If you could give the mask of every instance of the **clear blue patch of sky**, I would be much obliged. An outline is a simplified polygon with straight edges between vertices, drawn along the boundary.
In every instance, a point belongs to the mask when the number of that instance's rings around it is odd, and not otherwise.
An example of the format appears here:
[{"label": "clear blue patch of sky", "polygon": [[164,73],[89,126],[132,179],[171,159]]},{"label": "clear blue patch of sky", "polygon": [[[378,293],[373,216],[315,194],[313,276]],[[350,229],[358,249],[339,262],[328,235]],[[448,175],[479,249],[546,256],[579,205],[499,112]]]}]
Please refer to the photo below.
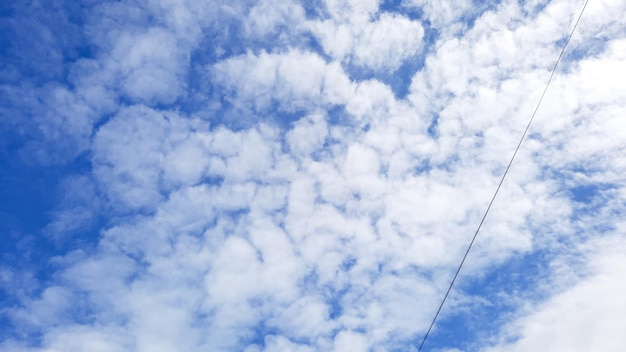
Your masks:
[{"label": "clear blue patch of sky", "polygon": [[430,137],[434,139],[438,139],[439,133],[438,129],[439,119],[439,114],[434,114],[430,123],[427,129],[427,132]]},{"label": "clear blue patch of sky", "polygon": [[265,122],[272,122],[283,129],[287,129],[291,127],[294,122],[300,119],[310,113],[309,109],[297,108],[294,109],[290,108],[285,108],[279,101],[272,98],[270,105],[267,110],[261,111],[259,118]]},{"label": "clear blue patch of sky", "polygon": [[[62,182],[74,175],[88,174],[91,167],[86,154],[70,163],[49,166],[29,165],[22,163],[19,158],[0,158],[0,214],[8,221],[0,223],[0,230],[5,236],[5,240],[0,245],[3,252],[3,261],[11,257],[19,261],[20,265],[26,264],[21,260],[36,261],[32,264],[42,264],[51,256],[63,253],[72,248],[72,241],[57,241],[40,231],[53,219],[53,212],[59,210],[58,205],[64,196]],[[28,252],[16,250],[24,236],[34,238],[31,249],[37,251],[37,256],[22,257],[17,254]],[[85,244],[82,240],[95,241],[97,236],[90,234],[83,234],[92,238],[82,238],[74,240],[80,241],[81,246]],[[84,231],[96,230],[90,227]],[[39,267],[45,271],[45,265]]]},{"label": "clear blue patch of sky", "polygon": [[80,4],[70,1],[46,2],[10,2],[11,7],[4,5],[0,19],[0,28],[4,29],[0,46],[0,53],[2,53],[2,66],[12,66],[19,70],[23,76],[32,81],[42,83],[51,80],[64,80],[67,74],[67,64],[90,52],[82,30],[83,20],[83,10]]},{"label": "clear blue patch of sky", "polygon": [[[583,59],[587,59],[591,57],[595,57],[603,53],[610,38],[606,37],[596,37],[598,38],[588,39],[581,43],[576,46],[572,45],[568,45],[562,60],[564,64],[576,62]],[[564,43],[558,46],[561,47]]]},{"label": "clear blue patch of sky", "polygon": [[430,164],[430,159],[421,159],[423,160],[419,160],[413,168],[413,173],[414,175],[418,175],[430,172],[432,169],[431,162]]},{"label": "clear blue patch of sky", "polygon": [[560,49],[564,46],[567,41],[567,35],[564,35],[559,38],[559,39],[554,42],[555,47],[559,49]]},{"label": "clear blue patch of sky", "polygon": [[[616,185],[609,183],[585,183],[571,186],[567,190],[570,199],[574,201],[573,207],[574,211],[571,215],[572,220],[586,222],[587,218],[601,215],[606,205],[619,200],[618,196],[616,197],[615,191],[618,189]],[[593,224],[587,224],[588,230],[600,234],[614,230],[616,224],[597,222]],[[619,216],[619,210],[613,209],[613,216]]]},{"label": "clear blue patch of sky", "polygon": [[346,295],[350,292],[350,286],[340,287],[335,287],[327,286],[325,294],[325,302],[329,307],[329,318],[333,320],[337,320],[343,315],[344,307],[344,300],[346,299]]},{"label": "clear blue patch of sky", "polygon": [[391,89],[397,99],[402,99],[407,96],[414,74],[423,68],[425,57],[419,53],[413,57],[406,60],[397,70],[391,71],[378,70],[376,71],[363,67],[354,65],[346,64],[343,65],[345,71],[351,79],[358,82],[375,79],[388,85]]},{"label": "clear blue patch of sky", "polygon": [[327,62],[330,62],[332,58],[327,54],[325,52],[321,44],[311,33],[307,32],[302,34],[297,40],[301,41],[297,47],[300,47],[315,53],[321,57]]},{"label": "clear blue patch of sky", "polygon": [[405,6],[405,0],[382,0],[379,5],[379,9],[381,12],[396,13],[407,17],[413,20],[423,20],[423,10],[420,8],[412,6]]},{"label": "clear blue patch of sky", "polygon": [[[36,295],[43,284],[51,280],[55,269],[49,265],[50,258],[77,248],[85,249],[96,244],[98,237],[98,229],[105,221],[95,212],[93,222],[67,238],[55,238],[43,230],[54,218],[54,212],[65,210],[58,207],[64,197],[62,183],[70,177],[89,173],[91,169],[90,156],[86,153],[48,164],[39,164],[31,154],[44,150],[53,154],[72,147],[71,141],[51,144],[43,140],[32,117],[45,111],[46,107],[37,95],[41,86],[51,82],[64,85],[70,84],[67,79],[70,65],[81,57],[92,56],[92,47],[87,43],[82,29],[84,18],[82,4],[72,1],[4,2],[0,5],[0,56],[0,81],[10,86],[0,98],[0,170],[0,234],[4,240],[0,243],[0,265],[14,271],[16,275],[33,275],[35,291],[29,292]],[[2,314],[0,321],[1,339],[26,333],[25,339],[36,341],[37,335],[30,336],[26,331],[15,331],[7,317]],[[11,287],[12,292],[0,292],[0,305],[13,308],[19,303],[15,295],[26,287]]]},{"label": "clear blue patch of sky", "polygon": [[306,18],[310,20],[318,19],[322,19],[326,18],[326,8],[323,0],[301,0],[301,4],[305,12]]},{"label": "clear blue patch of sky", "polygon": [[581,203],[589,203],[593,201],[595,197],[597,197],[601,189],[601,185],[591,184],[583,185],[576,186],[570,189],[571,194],[574,201]]},{"label": "clear blue patch of sky", "polygon": [[281,333],[279,329],[274,326],[268,324],[266,320],[261,320],[257,325],[253,327],[251,335],[243,344],[245,346],[253,344],[258,346],[262,348],[266,348],[266,342],[265,340],[267,336],[276,335],[280,335]]},{"label": "clear blue patch of sky", "polygon": [[[462,271],[436,323],[436,327],[428,338],[425,351],[434,348],[457,348],[461,350],[475,350],[477,344],[495,335],[502,326],[515,312],[517,302],[506,300],[502,297],[508,296],[515,299],[536,301],[545,297],[546,292],[533,291],[539,280],[545,280],[547,276],[540,274],[548,271],[552,255],[547,252],[540,251],[524,255],[517,255],[501,265],[486,271],[482,277],[465,277]],[[450,305],[460,293],[477,299],[476,303],[471,303],[467,306],[454,308],[455,312],[450,312]],[[467,260],[471,260],[472,252]]]},{"label": "clear blue patch of sky", "polygon": [[[4,240],[0,242],[0,266],[7,268],[17,276],[32,275],[33,283],[20,279],[15,282],[16,286],[7,288],[11,291],[0,291],[0,305],[4,307],[19,307],[21,299],[17,295],[21,293],[31,294],[37,296],[46,285],[54,279],[56,268],[50,266],[50,259],[55,256],[64,255],[70,251],[78,248],[86,250],[96,244],[99,237],[98,229],[104,225],[105,221],[96,211],[92,223],[80,229],[68,237],[58,238],[44,232],[44,228],[54,217],[53,212],[59,210],[58,204],[64,196],[61,185],[68,176],[84,173],[89,166],[87,161],[82,157],[68,164],[49,166],[26,165],[16,158],[7,158],[5,153],[0,160],[0,234]],[[16,330],[9,318],[0,314],[0,339],[12,337],[36,342],[41,337],[35,332],[29,332],[22,329]]]},{"label": "clear blue patch of sky", "polygon": [[577,181],[577,176],[591,176],[599,171],[589,166],[578,165],[568,168],[558,169],[558,170],[548,167],[544,167],[542,171],[544,179],[560,180],[559,186],[559,192],[563,192],[566,196],[575,202],[575,210],[571,216],[575,218],[588,215],[592,212],[599,210],[605,203],[608,198],[613,196],[609,193],[616,188],[615,184],[603,182],[593,183],[589,182],[584,179]]},{"label": "clear blue patch of sky", "polygon": [[3,58],[0,69],[3,69],[6,64],[4,61],[8,56],[11,45],[11,35],[14,34],[11,29],[14,24],[12,20],[15,16],[16,11],[13,2],[0,2],[0,33],[4,33],[0,37],[0,58]]},{"label": "clear blue patch of sky", "polygon": [[348,271],[352,269],[357,263],[357,259],[353,257],[348,257],[350,258],[345,259],[340,266],[341,270],[346,271]]},{"label": "clear blue patch of sky", "polygon": [[326,111],[328,117],[327,121],[329,125],[351,126],[355,126],[355,122],[353,117],[346,110],[344,105],[338,105],[330,107]]}]

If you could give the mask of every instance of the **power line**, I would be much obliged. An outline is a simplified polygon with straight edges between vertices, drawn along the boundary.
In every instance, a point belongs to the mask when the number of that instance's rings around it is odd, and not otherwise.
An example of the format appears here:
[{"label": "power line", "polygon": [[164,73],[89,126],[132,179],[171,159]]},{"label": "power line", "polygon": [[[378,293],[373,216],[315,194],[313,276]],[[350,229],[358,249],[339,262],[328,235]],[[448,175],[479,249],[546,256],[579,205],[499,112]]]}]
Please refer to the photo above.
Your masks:
[{"label": "power line", "polygon": [[552,69],[549,79],[537,104],[510,160],[482,218],[468,247],[461,261],[442,301],[417,351],[421,351],[442,309],[471,249],[484,222],[492,206],[503,183],[527,133],[543,100],[556,71],[556,69],[561,60],[566,48],[580,21],[587,6],[589,0],[585,0],[584,5],[576,21],[574,26],[569,35]]}]

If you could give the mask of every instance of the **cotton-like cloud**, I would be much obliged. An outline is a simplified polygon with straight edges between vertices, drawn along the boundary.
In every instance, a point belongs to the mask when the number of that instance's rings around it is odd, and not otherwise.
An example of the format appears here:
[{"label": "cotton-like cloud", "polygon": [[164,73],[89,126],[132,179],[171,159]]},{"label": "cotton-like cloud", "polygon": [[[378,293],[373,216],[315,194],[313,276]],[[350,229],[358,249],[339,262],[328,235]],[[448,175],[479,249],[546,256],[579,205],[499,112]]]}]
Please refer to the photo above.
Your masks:
[{"label": "cotton-like cloud", "polygon": [[272,34],[280,29],[297,27],[301,24],[299,22],[306,20],[304,10],[299,3],[292,1],[286,1],[278,3],[270,1],[261,1],[250,9],[246,24],[247,30],[251,36],[262,36]]},{"label": "cotton-like cloud", "polygon": [[[421,50],[424,31],[422,25],[418,22],[403,16],[385,13],[375,17],[378,3],[374,2],[354,4],[345,7],[333,2],[328,5],[331,19],[319,22],[311,22],[307,24],[311,31],[320,41],[325,52],[335,59],[360,67],[377,71],[395,71],[407,60],[412,58]],[[347,9],[355,11],[350,13]]]},{"label": "cotton-like cloud", "polygon": [[[151,1],[96,5],[85,26],[93,52],[67,64],[67,82],[3,87],[15,100],[22,91],[36,121],[31,127],[44,137],[21,148],[24,157],[46,159],[57,149],[66,161],[82,155],[87,165],[64,178],[61,197],[43,231],[72,244],[43,260],[48,274],[37,276],[7,264],[0,267],[1,287],[13,301],[2,310],[9,333],[2,336],[1,348],[18,351],[90,350],[99,351],[369,351],[412,350],[425,332],[541,92],[578,7],[563,0],[544,4],[504,2],[483,9],[450,2],[434,4],[412,1],[385,13],[379,1],[328,1],[323,4],[244,2],[225,3]],[[547,95],[428,343],[438,350],[555,350],[593,346],[614,350],[623,324],[620,294],[624,201],[623,110],[624,27],[616,14],[624,5],[607,1],[594,5],[572,44],[594,43],[566,56]],[[392,75],[417,57],[425,63],[413,76],[405,99],[376,77],[355,80],[354,70]],[[475,315],[493,307],[508,307],[484,323],[484,332],[455,323],[457,316]],[[458,341],[440,341],[439,335],[462,330]],[[584,330],[589,332],[587,341],[565,338]],[[425,30],[430,32],[432,43],[423,43]],[[202,97],[191,105],[189,96]]]},{"label": "cotton-like cloud", "polygon": [[[524,312],[523,316],[506,327],[505,339],[494,347],[487,349],[487,351],[519,351],[532,349],[581,351],[597,349],[615,351],[624,343],[621,333],[624,327],[623,317],[626,311],[624,300],[615,293],[623,291],[624,273],[623,244],[618,237],[607,241],[594,241],[587,250],[591,250],[587,268],[582,268],[587,274],[581,278],[571,287],[557,294],[547,301]],[[557,282],[562,278],[556,277]]]},{"label": "cotton-like cloud", "polygon": [[291,51],[284,54],[272,54],[263,52],[258,55],[248,54],[219,62],[212,69],[216,82],[224,85],[226,89],[232,90],[235,104],[245,104],[262,111],[270,107],[273,100],[278,101],[281,108],[288,111],[314,107],[319,104],[324,107],[344,102],[352,87],[349,80],[337,63],[327,64],[322,58],[315,54],[296,51]]},{"label": "cotton-like cloud", "polygon": [[430,2],[422,0],[412,0],[407,1],[407,5],[422,9],[425,13],[425,17],[437,28],[454,33],[454,31],[466,26],[463,21],[459,20],[465,15],[472,14],[476,9],[473,4],[462,1],[454,1]]}]

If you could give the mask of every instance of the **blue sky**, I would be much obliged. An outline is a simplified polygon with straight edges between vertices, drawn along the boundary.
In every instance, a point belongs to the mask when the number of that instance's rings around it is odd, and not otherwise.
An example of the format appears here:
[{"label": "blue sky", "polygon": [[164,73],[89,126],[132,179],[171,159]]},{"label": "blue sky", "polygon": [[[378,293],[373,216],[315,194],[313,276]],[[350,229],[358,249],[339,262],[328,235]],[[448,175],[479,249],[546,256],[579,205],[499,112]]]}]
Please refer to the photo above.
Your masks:
[{"label": "blue sky", "polygon": [[[543,89],[563,43],[584,1],[498,1],[490,2],[402,0],[230,1],[62,1],[5,2],[0,5],[0,338],[0,351],[416,351]],[[625,345],[626,201],[626,47],[625,3],[617,0],[591,0],[548,93],[424,351],[618,351]]]}]

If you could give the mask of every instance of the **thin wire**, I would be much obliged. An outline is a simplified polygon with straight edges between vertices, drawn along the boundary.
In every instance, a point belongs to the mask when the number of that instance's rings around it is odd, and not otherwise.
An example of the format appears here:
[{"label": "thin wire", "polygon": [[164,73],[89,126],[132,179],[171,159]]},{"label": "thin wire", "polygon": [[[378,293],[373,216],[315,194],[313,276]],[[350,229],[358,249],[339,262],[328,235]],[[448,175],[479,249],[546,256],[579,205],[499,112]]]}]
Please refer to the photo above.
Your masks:
[{"label": "thin wire", "polygon": [[469,245],[455,274],[439,307],[417,351],[421,351],[443,307],[469,253],[486,218],[493,204],[514,160],[542,102],[556,71],[556,69],[561,60],[566,48],[578,25],[582,17],[589,0],[586,0],[578,18],[563,47],[558,58],[553,67],[548,81],[525,129],[522,135],[503,175],[481,220]]}]

